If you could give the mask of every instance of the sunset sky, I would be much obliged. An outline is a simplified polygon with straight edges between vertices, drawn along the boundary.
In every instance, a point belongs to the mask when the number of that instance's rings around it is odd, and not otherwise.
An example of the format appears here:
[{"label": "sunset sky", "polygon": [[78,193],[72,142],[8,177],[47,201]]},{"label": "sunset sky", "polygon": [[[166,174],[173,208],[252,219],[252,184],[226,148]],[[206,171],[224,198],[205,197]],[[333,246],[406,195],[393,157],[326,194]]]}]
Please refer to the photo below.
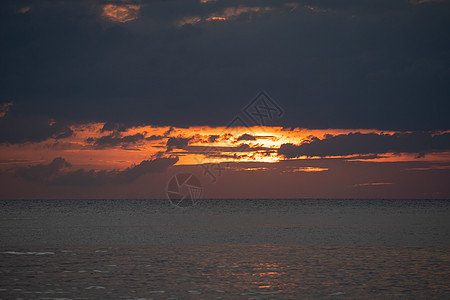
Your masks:
[{"label": "sunset sky", "polygon": [[194,173],[202,183],[204,198],[450,198],[450,0],[315,1],[251,0],[96,1],[16,1],[1,1],[0,136],[0,199],[113,198],[165,198],[168,180],[178,172]]}]

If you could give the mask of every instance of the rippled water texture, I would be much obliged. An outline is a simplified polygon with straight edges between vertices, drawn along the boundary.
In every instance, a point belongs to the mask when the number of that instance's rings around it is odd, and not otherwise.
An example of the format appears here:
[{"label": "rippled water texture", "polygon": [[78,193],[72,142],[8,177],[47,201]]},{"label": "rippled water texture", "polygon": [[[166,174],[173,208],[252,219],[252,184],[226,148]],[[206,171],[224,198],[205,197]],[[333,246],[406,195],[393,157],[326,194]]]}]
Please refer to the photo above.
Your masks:
[{"label": "rippled water texture", "polygon": [[62,200],[58,201],[1,201],[0,299],[246,299],[387,298],[450,299],[450,271],[449,202],[424,200],[252,200],[204,201],[190,210],[171,209],[165,201],[110,200],[83,201]]}]

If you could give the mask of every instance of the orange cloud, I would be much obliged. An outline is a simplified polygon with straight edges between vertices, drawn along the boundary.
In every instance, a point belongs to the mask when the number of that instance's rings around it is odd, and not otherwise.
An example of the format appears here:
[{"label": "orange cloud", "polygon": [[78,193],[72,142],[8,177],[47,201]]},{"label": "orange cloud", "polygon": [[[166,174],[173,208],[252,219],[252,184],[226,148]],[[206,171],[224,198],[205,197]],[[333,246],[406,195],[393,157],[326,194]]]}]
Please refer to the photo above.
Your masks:
[{"label": "orange cloud", "polygon": [[106,19],[110,21],[123,23],[128,22],[134,20],[138,18],[141,5],[125,4],[107,4],[103,6],[103,11],[102,16]]},{"label": "orange cloud", "polygon": [[13,105],[13,102],[7,102],[9,103],[5,103],[1,105],[0,106],[0,118],[5,117],[5,116],[9,111]]},{"label": "orange cloud", "polygon": [[210,17],[205,20],[207,21],[221,21],[228,20],[224,17]]},{"label": "orange cloud", "polygon": [[196,16],[192,17],[186,17],[177,21],[177,26],[182,27],[182,26],[190,24],[191,25],[200,22],[202,19],[200,17]]},{"label": "orange cloud", "polygon": [[[176,23],[177,26],[181,27],[188,24],[194,24],[198,23],[202,21],[210,22],[217,21],[223,21],[231,19],[239,16],[246,13],[260,13],[269,11],[274,9],[268,6],[264,7],[257,7],[239,6],[237,7],[229,7],[220,12],[214,13],[207,17],[203,18],[199,16],[186,17],[179,20]],[[200,2],[205,3],[212,0],[203,0]]]},{"label": "orange cloud", "polygon": [[272,7],[253,7],[243,6],[239,6],[237,7],[233,7],[225,8],[223,12],[216,15],[211,16],[206,20],[225,20],[227,19],[236,17],[241,15],[245,13],[257,13],[262,12],[269,11],[273,9]]},{"label": "orange cloud", "polygon": [[30,11],[31,7],[32,6],[26,6],[24,7],[23,7],[18,10],[17,9],[17,13],[24,14]]}]

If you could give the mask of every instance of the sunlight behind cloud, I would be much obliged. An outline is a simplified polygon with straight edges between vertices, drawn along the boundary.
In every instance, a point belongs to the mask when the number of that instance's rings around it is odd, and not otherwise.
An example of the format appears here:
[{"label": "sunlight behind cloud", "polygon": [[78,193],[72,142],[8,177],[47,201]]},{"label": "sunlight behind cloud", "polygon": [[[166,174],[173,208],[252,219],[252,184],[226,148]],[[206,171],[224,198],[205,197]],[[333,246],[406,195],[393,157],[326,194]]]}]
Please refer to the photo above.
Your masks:
[{"label": "sunlight behind cloud", "polygon": [[[234,162],[249,162],[272,163],[289,160],[281,155],[278,151],[283,144],[290,143],[297,145],[315,140],[354,132],[381,134],[394,134],[394,132],[364,129],[317,129],[270,127],[235,127],[231,128],[221,127],[197,126],[184,128],[165,126],[145,126],[131,127],[123,131],[119,131],[112,129],[104,129],[104,123],[88,123],[70,126],[74,134],[65,138],[57,139],[53,138],[37,143],[12,145],[6,144],[0,146],[0,154],[4,159],[5,163],[0,168],[11,168],[18,159],[27,161],[35,159],[37,152],[44,161],[50,161],[55,157],[64,157],[78,167],[89,169],[104,170],[123,169],[132,164],[136,164],[150,157],[167,157],[174,156],[178,157],[177,165],[192,165]],[[349,155],[299,156],[293,160],[301,160],[344,159],[348,161],[395,162],[416,162],[421,161],[446,162],[449,158],[449,152],[431,153],[418,157],[418,153],[393,153],[389,152],[381,155],[362,155],[357,153]],[[296,169],[288,169],[287,172],[318,172],[327,171],[326,167],[310,166],[303,166]]]}]

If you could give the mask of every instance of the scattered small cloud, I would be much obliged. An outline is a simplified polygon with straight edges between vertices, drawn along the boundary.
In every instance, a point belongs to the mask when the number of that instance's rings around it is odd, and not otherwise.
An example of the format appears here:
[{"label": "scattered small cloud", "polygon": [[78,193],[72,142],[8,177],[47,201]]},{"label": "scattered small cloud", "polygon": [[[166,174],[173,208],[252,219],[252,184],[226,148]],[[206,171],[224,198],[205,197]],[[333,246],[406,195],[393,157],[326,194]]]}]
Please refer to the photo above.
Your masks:
[{"label": "scattered small cloud", "polygon": [[443,0],[410,0],[410,3],[413,5],[419,5],[424,3],[435,2],[440,3],[445,1]]},{"label": "scattered small cloud", "polygon": [[415,167],[407,168],[404,170],[417,171],[422,171],[439,170],[446,170],[450,169],[450,165],[430,165],[432,166],[422,167]]},{"label": "scattered small cloud", "polygon": [[154,141],[161,140],[166,137],[163,136],[161,135],[151,135],[151,136],[146,138],[147,141]]},{"label": "scattered small cloud", "polygon": [[[267,6],[261,7],[263,6],[258,6],[252,7],[248,6],[244,6],[240,5],[242,6],[224,8],[223,10],[212,13],[207,16],[203,17],[199,16],[187,16],[180,19],[175,23],[179,27],[186,25],[192,25],[203,21],[205,22],[224,21],[236,18],[242,15],[247,14],[251,16],[255,14],[258,14],[270,11],[274,9],[274,7]],[[209,1],[201,2],[203,3],[210,2]]]},{"label": "scattered small cloud", "polygon": [[218,135],[210,135],[208,138],[208,142],[211,143],[213,143],[217,141],[220,136]]},{"label": "scattered small cloud", "polygon": [[313,6],[309,5],[305,5],[304,8],[315,13],[324,13],[335,12],[331,9],[326,8],[328,9],[326,9]]},{"label": "scattered small cloud", "polygon": [[363,183],[353,185],[356,187],[375,187],[388,185],[392,185],[394,183],[388,182],[371,182],[367,183]]},{"label": "scattered small cloud", "polygon": [[2,118],[6,116],[6,115],[10,110],[13,105],[13,102],[6,102],[8,103],[1,104],[0,107],[0,118]]},{"label": "scattered small cloud", "polygon": [[108,131],[116,131],[123,132],[129,129],[132,125],[128,124],[121,123],[117,122],[105,122],[101,130],[102,133]]},{"label": "scattered small cloud", "polygon": [[202,21],[202,18],[198,16],[194,16],[192,17],[185,17],[177,21],[176,24],[179,27],[183,27],[185,25],[192,25]]},{"label": "scattered small cloud", "polygon": [[253,141],[257,139],[253,136],[249,134],[244,134],[240,136],[239,136],[237,140],[238,141],[246,140],[251,141],[249,140]]},{"label": "scattered small cloud", "polygon": [[240,167],[236,166],[231,168],[234,171],[268,171],[269,169],[270,168],[264,167]]},{"label": "scattered small cloud", "polygon": [[186,149],[186,148],[191,140],[192,140],[192,138],[176,137],[170,137],[167,142],[166,144],[167,148],[167,151],[171,151],[174,149]]},{"label": "scattered small cloud", "polygon": [[22,14],[24,14],[30,11],[31,7],[32,6],[26,6],[24,7],[23,7],[17,10],[17,13]]},{"label": "scattered small cloud", "polygon": [[272,10],[273,10],[273,8],[269,6],[262,7],[256,6],[258,7],[241,6],[237,6],[239,7],[229,7],[225,9],[222,13],[217,16],[220,17],[227,19],[239,16],[243,14],[252,13],[257,13],[266,12]]},{"label": "scattered small cloud", "polygon": [[103,9],[102,16],[106,19],[113,22],[118,22],[123,23],[135,20],[139,17],[139,12],[142,6],[133,4],[104,4]]},{"label": "scattered small cloud", "polygon": [[213,17],[209,17],[204,20],[208,21],[223,21],[228,20],[224,17],[214,16]]},{"label": "scattered small cloud", "polygon": [[145,138],[145,133],[137,133],[133,135],[129,135],[123,136],[119,131],[115,131],[109,135],[96,138],[88,138],[86,141],[93,144],[95,148],[101,149],[120,146],[120,147],[125,148],[129,147],[130,145],[134,145],[139,142],[143,141]]}]

